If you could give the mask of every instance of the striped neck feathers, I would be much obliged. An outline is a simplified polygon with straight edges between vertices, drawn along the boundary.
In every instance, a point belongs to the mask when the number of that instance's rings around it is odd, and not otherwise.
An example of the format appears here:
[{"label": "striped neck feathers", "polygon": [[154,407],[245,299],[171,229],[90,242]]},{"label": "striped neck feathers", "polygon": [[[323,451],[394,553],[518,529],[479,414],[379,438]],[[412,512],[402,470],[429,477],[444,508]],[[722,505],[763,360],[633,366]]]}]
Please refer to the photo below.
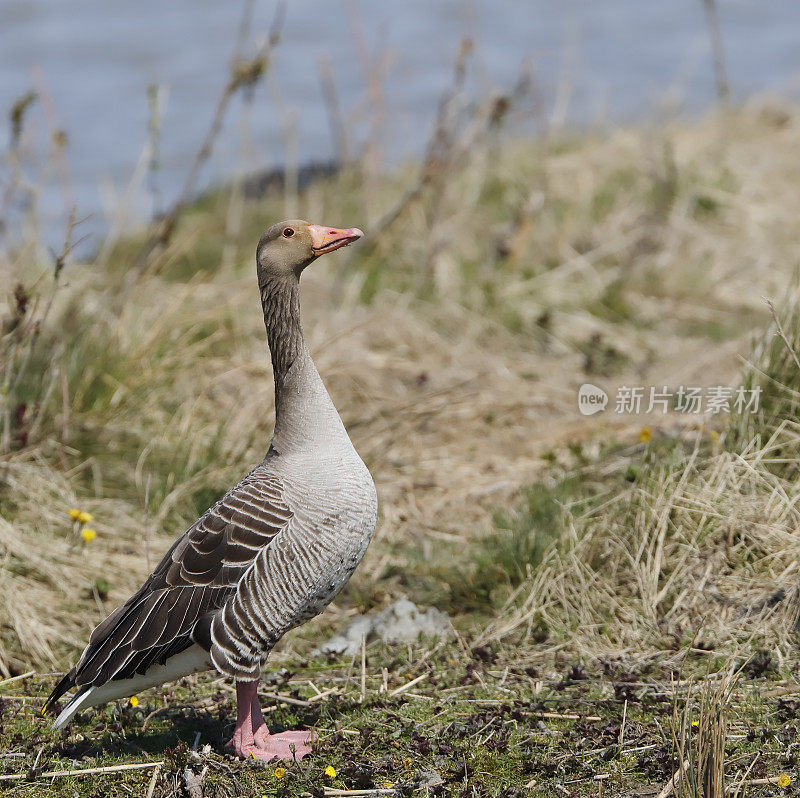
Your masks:
[{"label": "striped neck feathers", "polygon": [[271,276],[261,286],[262,304],[275,381],[275,430],[273,441],[279,451],[309,445],[319,446],[325,442],[337,441],[351,446],[342,422],[312,361],[305,343],[300,321],[299,298],[299,285],[297,280]]},{"label": "striped neck feathers", "polygon": [[299,293],[299,282],[293,277],[269,277],[261,286],[261,297],[268,342],[272,363],[277,397],[287,373],[297,359],[306,349],[300,318]]}]

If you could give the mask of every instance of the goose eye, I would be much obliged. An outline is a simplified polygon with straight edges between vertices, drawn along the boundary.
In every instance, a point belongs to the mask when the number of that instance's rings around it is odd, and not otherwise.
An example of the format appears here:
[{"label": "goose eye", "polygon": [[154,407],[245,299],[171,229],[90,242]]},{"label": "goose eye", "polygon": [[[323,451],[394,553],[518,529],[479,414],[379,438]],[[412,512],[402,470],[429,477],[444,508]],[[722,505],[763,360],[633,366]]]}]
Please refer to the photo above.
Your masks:
[{"label": "goose eye", "polygon": [[283,230],[283,235],[288,238],[291,237],[295,234],[295,231],[292,227],[288,227]]}]

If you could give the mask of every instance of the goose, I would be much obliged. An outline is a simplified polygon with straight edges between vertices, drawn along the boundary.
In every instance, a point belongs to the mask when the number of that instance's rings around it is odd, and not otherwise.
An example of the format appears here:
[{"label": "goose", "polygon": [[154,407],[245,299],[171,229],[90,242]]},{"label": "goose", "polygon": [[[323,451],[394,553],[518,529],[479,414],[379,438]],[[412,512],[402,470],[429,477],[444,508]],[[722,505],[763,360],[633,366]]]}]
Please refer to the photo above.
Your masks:
[{"label": "goose", "polygon": [[230,745],[238,757],[264,760],[301,758],[310,752],[314,736],[309,730],[269,734],[257,697],[260,674],[269,652],[286,632],[320,613],[344,586],[363,557],[374,530],[377,514],[377,495],[371,475],[354,448],[309,353],[300,323],[299,282],[302,272],[319,257],[354,242],[364,235],[358,228],[332,228],[291,219],[272,226],[261,236],[256,253],[257,276],[274,376],[275,406],[274,432],[265,458],[177,539],[138,591],[95,628],[79,661],[56,685],[45,707],[50,710],[69,689],[78,688],[54,721],[54,729],[63,728],[77,712],[204,670],[213,670],[236,681],[237,719]]}]

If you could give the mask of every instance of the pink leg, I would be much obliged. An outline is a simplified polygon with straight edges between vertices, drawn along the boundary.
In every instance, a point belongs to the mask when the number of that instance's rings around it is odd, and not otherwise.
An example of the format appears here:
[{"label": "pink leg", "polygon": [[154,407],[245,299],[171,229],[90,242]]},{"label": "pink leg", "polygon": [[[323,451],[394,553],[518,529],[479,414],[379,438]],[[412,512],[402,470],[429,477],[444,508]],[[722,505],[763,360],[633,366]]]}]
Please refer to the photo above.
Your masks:
[{"label": "pink leg", "polygon": [[244,759],[253,758],[268,761],[274,759],[299,760],[312,751],[308,744],[316,739],[312,732],[305,731],[285,732],[271,736],[264,721],[257,695],[258,681],[236,681],[237,699],[237,721],[233,737],[227,745],[234,748],[236,755]]}]

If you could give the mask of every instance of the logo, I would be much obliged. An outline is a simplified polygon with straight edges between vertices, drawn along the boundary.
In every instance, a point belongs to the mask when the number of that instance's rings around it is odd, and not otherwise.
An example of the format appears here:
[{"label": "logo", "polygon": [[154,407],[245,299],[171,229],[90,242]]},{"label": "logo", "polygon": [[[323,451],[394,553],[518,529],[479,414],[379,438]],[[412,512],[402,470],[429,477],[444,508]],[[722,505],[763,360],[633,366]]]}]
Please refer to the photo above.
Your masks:
[{"label": "logo", "polygon": [[585,416],[590,416],[595,414],[604,410],[608,402],[608,395],[603,389],[590,383],[581,384],[578,394],[578,408],[580,413]]}]

